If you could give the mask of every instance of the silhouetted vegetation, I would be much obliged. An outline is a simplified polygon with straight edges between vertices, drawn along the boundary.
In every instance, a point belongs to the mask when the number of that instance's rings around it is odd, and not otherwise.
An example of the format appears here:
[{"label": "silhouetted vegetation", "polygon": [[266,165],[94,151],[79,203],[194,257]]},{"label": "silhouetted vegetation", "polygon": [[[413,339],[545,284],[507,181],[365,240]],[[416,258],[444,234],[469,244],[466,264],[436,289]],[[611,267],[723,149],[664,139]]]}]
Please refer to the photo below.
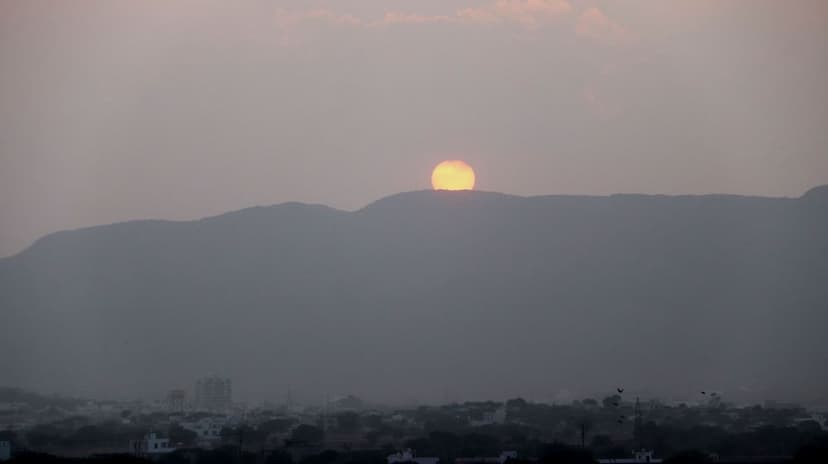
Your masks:
[{"label": "silhouetted vegetation", "polygon": [[595,462],[590,451],[580,448],[558,444],[553,444],[544,447],[540,453],[539,460],[541,464],[591,464]]},{"label": "silhouetted vegetation", "polygon": [[298,443],[316,443],[321,442],[324,437],[324,433],[322,429],[311,425],[302,424],[295,428],[292,433],[291,438],[292,441]]},{"label": "silhouetted vegetation", "polygon": [[[213,462],[266,462],[278,464],[343,464],[368,462],[382,464],[388,454],[410,447],[419,456],[433,456],[448,464],[459,458],[495,458],[505,451],[517,452],[518,460],[533,460],[543,463],[588,462],[600,458],[630,458],[634,450],[647,449],[672,463],[692,463],[718,459],[736,462],[740,459],[773,458],[805,463],[823,462],[828,448],[828,434],[823,427],[824,416],[793,405],[734,407],[717,395],[698,405],[668,405],[653,401],[636,404],[618,393],[599,399],[589,398],[565,404],[536,403],[517,398],[504,402],[470,402],[392,410],[343,410],[329,415],[316,409],[290,415],[265,409],[247,411],[242,420],[214,414],[171,414],[125,404],[119,408],[109,407],[107,415],[85,416],[66,412],[19,431],[0,431],[0,439],[12,441],[17,461],[87,462],[26,453],[25,450],[74,455],[96,455],[95,460],[119,458],[99,453],[130,449],[127,444],[153,430],[167,438],[179,450],[159,457],[157,461],[167,464]],[[200,437],[194,430],[194,421],[226,420],[219,436]],[[53,417],[49,414],[32,416],[35,421]]]}]

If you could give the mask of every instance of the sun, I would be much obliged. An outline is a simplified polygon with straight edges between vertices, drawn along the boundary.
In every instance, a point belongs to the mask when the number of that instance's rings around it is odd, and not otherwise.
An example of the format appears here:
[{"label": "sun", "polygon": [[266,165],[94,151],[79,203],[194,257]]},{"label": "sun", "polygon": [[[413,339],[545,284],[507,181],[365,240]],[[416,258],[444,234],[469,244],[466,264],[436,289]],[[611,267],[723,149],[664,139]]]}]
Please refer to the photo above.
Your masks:
[{"label": "sun", "polygon": [[459,160],[446,160],[437,165],[433,170],[431,178],[434,190],[472,190],[475,185],[475,172],[466,162]]}]

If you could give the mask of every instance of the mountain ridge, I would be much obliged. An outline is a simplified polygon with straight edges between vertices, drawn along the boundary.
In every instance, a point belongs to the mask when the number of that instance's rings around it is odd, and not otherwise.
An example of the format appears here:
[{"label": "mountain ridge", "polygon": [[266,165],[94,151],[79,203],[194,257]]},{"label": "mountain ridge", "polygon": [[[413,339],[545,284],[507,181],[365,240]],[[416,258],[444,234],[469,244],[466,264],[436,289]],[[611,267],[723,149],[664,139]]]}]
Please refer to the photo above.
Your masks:
[{"label": "mountain ridge", "polygon": [[492,191],[442,192],[431,190],[418,190],[402,192],[385,196],[354,210],[341,209],[318,203],[310,203],[295,201],[290,201],[266,205],[256,205],[213,215],[192,219],[183,220],[169,219],[133,219],[111,223],[107,223],[62,230],[49,233],[37,239],[28,247],[15,254],[4,257],[0,257],[0,261],[22,254],[45,238],[55,235],[128,224],[145,223],[159,223],[163,224],[192,223],[217,220],[242,214],[247,214],[255,212],[271,212],[278,209],[299,208],[308,208],[340,213],[360,213],[402,198],[418,196],[423,197],[431,197],[446,193],[450,195],[469,194],[476,196],[485,195],[507,199],[524,199],[533,200],[556,199],[597,199],[620,198],[657,199],[672,199],[729,198],[779,200],[793,200],[828,196],[828,184],[813,187],[798,197],[760,196],[741,194],[722,194],[718,193],[698,194],[658,194],[616,193],[604,195],[578,194],[546,194],[525,196]]},{"label": "mountain ridge", "polygon": [[618,383],[677,397],[701,385],[744,399],[817,397],[828,383],[820,368],[828,359],[820,328],[826,325],[828,233],[828,203],[815,194],[794,199],[729,196],[512,196],[488,192],[424,192],[388,196],[353,212],[296,203],[251,208],[193,221],[137,221],[51,234],[17,256],[0,260],[0,353],[0,368],[9,384],[84,396],[146,395],[185,385],[208,371],[232,376],[238,392],[248,398],[265,398],[290,386],[312,398],[331,391],[351,392],[382,400],[416,397],[432,400],[448,389],[472,398],[548,397],[561,390],[590,393]]}]

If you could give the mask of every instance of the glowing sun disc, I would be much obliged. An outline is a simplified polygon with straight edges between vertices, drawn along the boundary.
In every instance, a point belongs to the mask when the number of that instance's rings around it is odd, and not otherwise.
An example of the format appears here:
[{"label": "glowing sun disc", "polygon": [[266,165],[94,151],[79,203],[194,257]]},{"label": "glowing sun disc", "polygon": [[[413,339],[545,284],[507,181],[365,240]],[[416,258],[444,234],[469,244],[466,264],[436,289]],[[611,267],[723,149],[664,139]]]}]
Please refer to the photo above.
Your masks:
[{"label": "glowing sun disc", "polygon": [[468,164],[460,160],[446,160],[437,165],[434,169],[431,176],[432,184],[434,190],[450,190],[454,191],[461,190],[471,190],[474,188],[476,179],[474,171]]}]

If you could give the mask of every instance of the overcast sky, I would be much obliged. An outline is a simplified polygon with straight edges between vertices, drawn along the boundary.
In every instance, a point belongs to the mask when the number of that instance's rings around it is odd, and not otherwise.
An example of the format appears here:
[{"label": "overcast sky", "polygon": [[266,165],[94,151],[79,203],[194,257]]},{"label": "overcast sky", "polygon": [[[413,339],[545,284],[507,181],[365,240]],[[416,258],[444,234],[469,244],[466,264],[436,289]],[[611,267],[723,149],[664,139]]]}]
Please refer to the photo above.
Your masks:
[{"label": "overcast sky", "polygon": [[51,2],[11,0],[0,3],[0,256],[16,253],[40,236],[58,230],[140,218],[191,219],[255,205],[301,200],[353,210],[390,193],[429,188],[430,169],[444,158],[462,158],[475,167],[479,189],[519,194],[698,193],[716,192],[795,197],[814,185],[828,183],[828,3],[823,0],[465,0],[91,1]]}]

